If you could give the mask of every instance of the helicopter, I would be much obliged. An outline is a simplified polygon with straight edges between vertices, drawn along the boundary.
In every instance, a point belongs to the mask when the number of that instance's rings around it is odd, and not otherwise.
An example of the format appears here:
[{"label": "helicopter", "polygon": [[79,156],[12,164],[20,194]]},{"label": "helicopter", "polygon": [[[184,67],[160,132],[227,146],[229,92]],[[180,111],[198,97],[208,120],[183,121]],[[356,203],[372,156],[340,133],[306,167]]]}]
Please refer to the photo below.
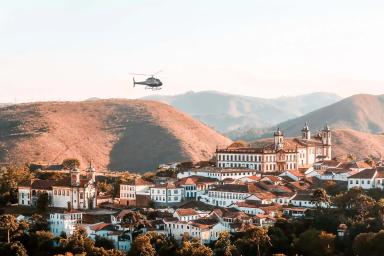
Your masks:
[{"label": "helicopter", "polygon": [[133,73],[132,75],[138,75],[145,76],[149,77],[144,81],[138,82],[137,83],[133,77],[133,87],[138,84],[139,85],[145,85],[145,89],[158,90],[159,90],[163,87],[160,87],[164,84],[160,81],[160,79],[154,77],[154,76],[163,71],[159,71],[155,73],[150,75],[144,74],[137,74]]}]

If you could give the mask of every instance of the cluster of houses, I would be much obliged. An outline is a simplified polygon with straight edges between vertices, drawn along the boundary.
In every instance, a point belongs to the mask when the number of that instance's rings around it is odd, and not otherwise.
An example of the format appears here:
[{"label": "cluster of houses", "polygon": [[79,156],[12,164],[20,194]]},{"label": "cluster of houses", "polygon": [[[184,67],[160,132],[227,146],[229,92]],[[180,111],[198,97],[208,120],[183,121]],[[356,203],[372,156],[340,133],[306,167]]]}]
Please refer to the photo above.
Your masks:
[{"label": "cluster of houses", "polygon": [[[236,233],[241,232],[252,226],[272,226],[278,217],[297,218],[304,217],[315,205],[312,201],[312,194],[315,189],[322,187],[325,182],[331,181],[347,190],[358,186],[364,189],[383,188],[384,176],[384,168],[374,163],[369,164],[363,161],[342,162],[331,158],[331,132],[328,125],[319,133],[312,137],[307,123],[302,130],[301,138],[285,138],[281,130],[276,130],[272,143],[256,147],[237,142],[224,149],[217,149],[215,166],[185,168],[178,171],[176,176],[147,180],[139,176],[119,185],[119,196],[113,200],[103,200],[96,190],[95,170],[91,165],[83,172],[77,169],[69,171],[68,177],[58,180],[42,180],[36,179],[24,184],[19,184],[18,191],[19,205],[34,206],[40,193],[47,193],[51,199],[50,203],[51,209],[49,217],[51,231],[57,236],[63,233],[70,236],[78,225],[85,227],[90,238],[103,237],[112,240],[117,249],[128,251],[135,233],[153,231],[167,235],[179,240],[186,236],[198,238],[203,243],[210,243],[218,239],[220,232],[225,231]],[[124,217],[140,210],[143,216],[138,227],[127,221]],[[166,165],[161,168],[176,168],[176,165]],[[322,207],[331,207],[323,203]]]}]

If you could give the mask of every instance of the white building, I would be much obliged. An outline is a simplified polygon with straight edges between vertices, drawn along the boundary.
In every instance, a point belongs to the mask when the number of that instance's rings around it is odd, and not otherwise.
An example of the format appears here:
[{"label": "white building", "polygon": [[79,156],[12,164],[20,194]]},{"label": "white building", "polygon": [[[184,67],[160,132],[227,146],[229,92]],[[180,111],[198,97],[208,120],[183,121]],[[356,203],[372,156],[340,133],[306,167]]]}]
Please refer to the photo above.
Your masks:
[{"label": "white building", "polygon": [[247,214],[252,215],[267,215],[271,217],[276,217],[278,212],[281,208],[281,206],[276,204],[263,204],[257,201],[251,200],[246,200],[243,202],[238,202],[230,206]]},{"label": "white building", "polygon": [[184,188],[180,187],[178,187],[173,183],[166,183],[164,184],[157,184],[153,187],[150,188],[150,197],[152,201],[156,203],[167,204],[178,203],[182,201],[184,197]]},{"label": "white building", "polygon": [[189,221],[198,219],[200,216],[200,214],[195,210],[191,208],[183,209],[184,208],[179,208],[174,212],[173,217],[177,218],[180,221]]},{"label": "white building", "polygon": [[82,217],[83,213],[79,211],[75,210],[68,210],[70,211],[65,211],[61,213],[51,213],[49,217],[49,224],[50,230],[54,235],[55,236],[59,236],[63,233],[64,233],[68,236],[72,235],[77,226],[78,225],[82,223]]},{"label": "white building", "polygon": [[184,197],[189,199],[194,198],[194,199],[198,198],[202,195],[205,194],[208,189],[220,183],[218,179],[200,176],[190,176],[188,177],[182,178],[180,179],[176,182],[177,186],[184,188]]},{"label": "white building", "polygon": [[136,205],[137,195],[150,195],[150,188],[154,186],[154,184],[145,180],[141,178],[135,178],[135,179],[129,182],[124,183],[120,184],[120,204],[132,205]]},{"label": "white building", "polygon": [[317,161],[322,160],[331,160],[331,132],[327,124],[320,134],[312,137],[307,123],[302,130],[302,134],[301,138],[285,139],[282,131],[278,129],[274,134],[274,142],[268,145],[260,147],[251,147],[248,145],[240,143],[235,143],[226,148],[216,150],[217,162],[217,167],[234,168],[242,167],[265,172],[291,170],[311,166]]},{"label": "white building", "polygon": [[91,165],[86,171],[86,177],[81,177],[80,170],[76,169],[71,170],[69,176],[59,180],[42,180],[34,179],[27,183],[20,184],[18,187],[18,200],[20,205],[35,206],[38,198],[41,193],[47,193],[50,199],[50,207],[65,208],[69,206],[74,209],[91,209],[96,207],[96,197],[95,174],[95,169]]},{"label": "white building", "polygon": [[357,187],[364,189],[369,189],[378,188],[383,189],[384,172],[384,168],[383,167],[379,167],[375,169],[366,169],[359,172],[355,174],[350,176],[347,178],[348,182],[348,190],[352,188]]},{"label": "white building", "polygon": [[201,168],[191,169],[187,171],[181,172],[177,174],[177,178],[180,179],[193,176],[198,176],[212,178],[222,181],[229,178],[234,180],[252,176],[260,175],[260,172],[256,170],[252,169],[238,168],[225,168],[219,167],[221,168],[209,167],[203,167],[205,168]]},{"label": "white building", "polygon": [[115,225],[108,223],[100,222],[102,223],[98,223],[85,226],[88,236],[95,241],[97,237],[102,237],[110,240],[113,242],[115,249],[125,251],[129,251],[131,247],[132,239],[132,234],[128,229],[124,228],[119,225]]},{"label": "white building", "polygon": [[208,244],[215,241],[219,238],[219,234],[225,231],[229,231],[229,228],[225,226],[216,219],[204,218],[186,222],[184,221],[180,221],[176,219],[167,220],[167,219],[164,220],[165,226],[165,230],[167,235],[172,236],[179,242],[184,236],[186,236],[199,239],[201,243]]},{"label": "white building", "polygon": [[247,198],[251,196],[252,193],[257,191],[254,184],[226,184],[222,185],[216,186],[208,190],[208,194],[201,197],[200,201],[213,205],[222,207],[226,207],[239,201],[243,201]]}]

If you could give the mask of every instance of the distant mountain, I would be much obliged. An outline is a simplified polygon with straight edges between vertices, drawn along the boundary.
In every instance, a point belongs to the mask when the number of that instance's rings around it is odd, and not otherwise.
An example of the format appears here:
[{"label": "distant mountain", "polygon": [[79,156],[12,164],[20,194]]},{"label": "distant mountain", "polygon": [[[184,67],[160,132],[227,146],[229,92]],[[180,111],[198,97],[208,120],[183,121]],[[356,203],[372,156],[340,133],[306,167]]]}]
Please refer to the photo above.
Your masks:
[{"label": "distant mountain", "polygon": [[177,161],[197,161],[209,159],[213,154],[217,146],[227,146],[231,141],[200,122],[166,104],[154,101],[138,100],[93,100],[78,102],[48,102],[21,104],[2,108],[0,112],[0,162],[22,163],[42,161],[48,163],[60,162],[66,158],[78,158],[84,166],[90,161],[98,168],[108,168],[112,170],[126,170],[142,172],[155,169],[158,164]]},{"label": "distant mountain", "polygon": [[236,140],[239,139],[250,141],[260,138],[270,137],[277,126],[284,132],[286,136],[298,136],[305,122],[308,122],[310,128],[313,134],[314,133],[322,129],[327,122],[330,125],[331,129],[350,129],[365,133],[382,134],[384,131],[384,95],[374,96],[376,95],[359,94],[347,98],[340,101],[297,118],[286,121],[272,127],[260,129],[256,127],[249,129],[239,129],[226,134],[231,138]]},{"label": "distant mountain", "polygon": [[226,132],[246,127],[248,128],[253,127],[259,128],[273,125],[286,120],[297,117],[338,101],[342,98],[337,95],[330,93],[322,93],[322,92],[292,97],[283,97],[272,99],[268,99],[238,95],[226,94],[214,91],[205,91],[201,92],[192,92],[171,96],[151,96],[144,98],[164,102],[196,118],[210,126],[222,132]]}]

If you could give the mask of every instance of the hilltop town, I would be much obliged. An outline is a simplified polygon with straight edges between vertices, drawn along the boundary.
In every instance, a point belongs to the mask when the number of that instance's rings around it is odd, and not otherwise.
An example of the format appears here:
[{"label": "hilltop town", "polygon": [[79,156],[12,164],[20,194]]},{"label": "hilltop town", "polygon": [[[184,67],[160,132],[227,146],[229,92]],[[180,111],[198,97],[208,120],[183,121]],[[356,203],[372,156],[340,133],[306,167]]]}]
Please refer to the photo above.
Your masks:
[{"label": "hilltop town", "polygon": [[[333,255],[337,253],[355,253],[362,250],[358,234],[364,232],[378,232],[384,224],[382,220],[384,209],[382,200],[384,181],[384,168],[382,158],[356,159],[337,159],[332,156],[332,130],[326,123],[319,133],[312,131],[306,122],[297,137],[286,137],[283,130],[277,129],[273,134],[270,142],[255,146],[239,140],[224,147],[217,147],[213,157],[209,161],[191,162],[159,163],[157,170],[140,175],[133,172],[115,172],[96,170],[91,161],[86,168],[81,169],[80,161],[75,158],[65,160],[59,164],[29,163],[26,167],[4,166],[1,180],[1,210],[0,227],[8,232],[8,239],[18,241],[19,229],[7,227],[7,222],[12,222],[18,227],[26,222],[31,228],[40,223],[56,242],[45,241],[51,252],[64,253],[71,250],[71,239],[82,236],[92,242],[95,247],[88,255],[142,255],[140,250],[151,250],[154,256],[163,250],[184,255],[180,251],[189,249],[190,255],[213,255],[256,255],[252,248],[258,249],[257,255],[301,253],[305,255]],[[185,248],[187,241],[192,241],[191,248]],[[371,220],[378,220],[374,227]],[[157,245],[156,239],[164,241]]]}]

